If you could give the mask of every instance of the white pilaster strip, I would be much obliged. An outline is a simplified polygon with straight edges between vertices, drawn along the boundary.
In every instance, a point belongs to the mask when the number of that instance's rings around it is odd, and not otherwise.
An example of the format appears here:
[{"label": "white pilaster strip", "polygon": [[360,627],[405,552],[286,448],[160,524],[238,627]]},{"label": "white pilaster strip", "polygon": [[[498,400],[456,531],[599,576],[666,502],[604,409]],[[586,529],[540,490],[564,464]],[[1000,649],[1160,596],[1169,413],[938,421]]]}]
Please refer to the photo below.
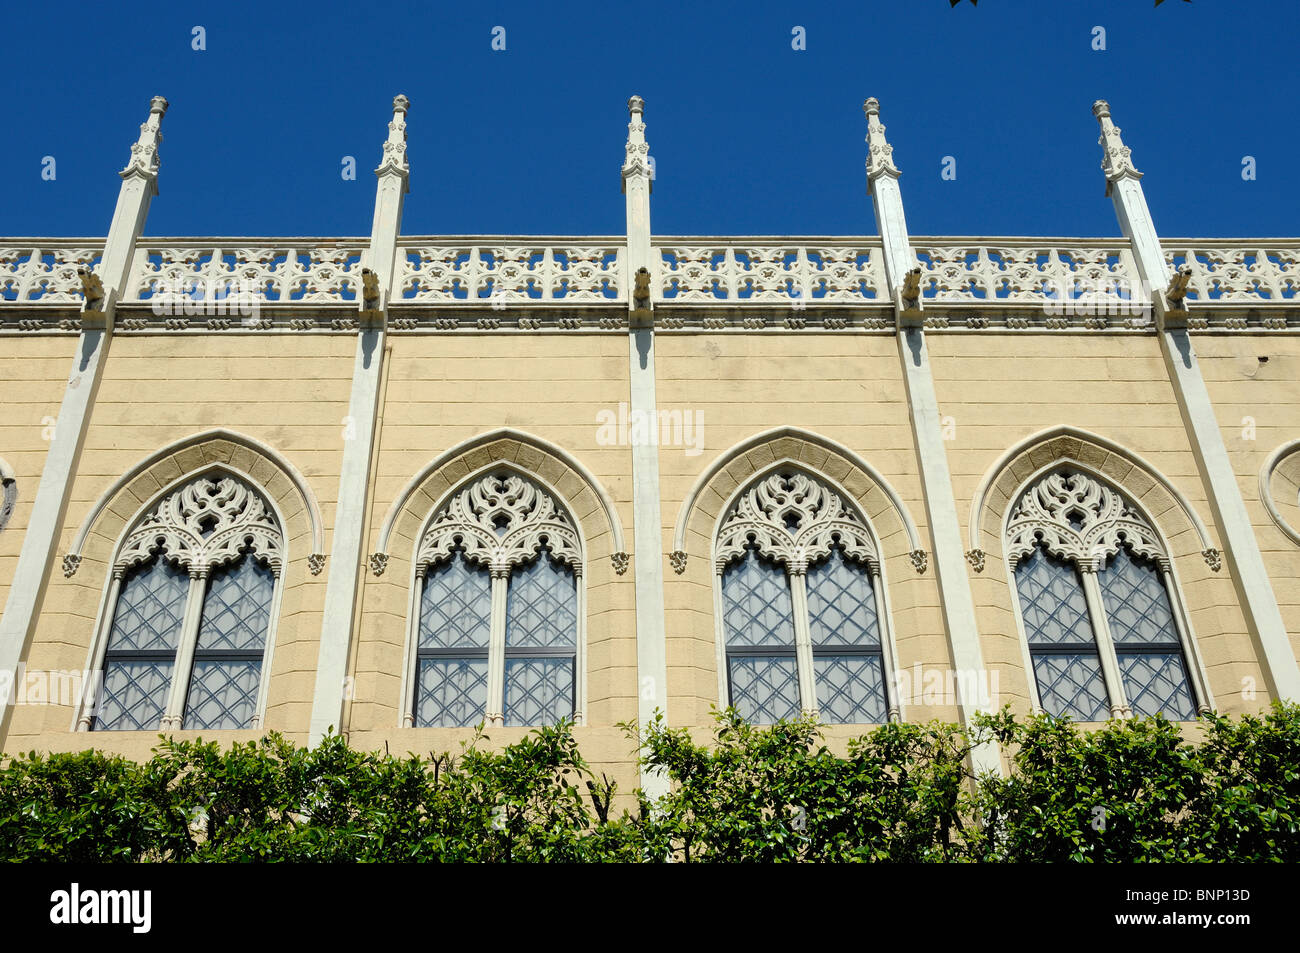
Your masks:
[{"label": "white pilaster strip", "polygon": [[1139,275],[1148,288],[1154,307],[1163,354],[1221,538],[1227,562],[1246,622],[1263,655],[1265,675],[1274,698],[1300,701],[1300,672],[1252,526],[1186,326],[1186,310],[1166,296],[1171,275],[1139,181],[1142,174],[1133,166],[1130,149],[1124,145],[1107,103],[1099,99],[1092,108],[1102,130],[1099,142],[1104,148],[1102,167],[1107,179],[1106,194],[1112,198],[1121,229],[1131,243]]},{"label": "white pilaster strip", "polygon": [[[73,479],[100,381],[112,332],[116,303],[127,286],[136,244],[146,220],[152,197],[157,194],[158,146],[162,140],[159,126],[169,104],[163,97],[154,97],[127,166],[120,172],[122,182],[98,271],[83,273],[82,330],[9,593],[0,625],[0,671],[13,673],[26,653],[39,613],[60,534]],[[10,710],[7,697],[0,701],[0,742],[7,734]]]},{"label": "white pilaster strip", "polygon": [[[974,714],[989,707],[990,699],[966,696],[963,686],[991,684],[985,672],[958,518],[927,347],[921,325],[919,291],[910,299],[906,276],[917,266],[907,231],[898,179],[900,173],[892,161],[892,149],[885,137],[885,126],[879,122],[879,103],[872,97],[863,104],[868,122],[867,182],[881,234],[888,287],[896,308],[898,340],[930,532],[934,548],[933,561],[952,658],[960,676],[954,679],[963,723],[970,724]],[[972,765],[977,772],[1001,772],[1000,754],[992,744],[977,747],[972,753]]]},{"label": "white pilaster strip", "polygon": [[[634,529],[634,571],[638,683],[638,722],[643,727],[650,723],[657,708],[667,714],[667,680],[663,569],[663,551],[658,444],[654,438],[632,442]],[[643,117],[645,101],[634,95],[628,103],[630,117],[622,176],[626,205],[627,238],[626,283],[629,305],[630,410],[646,422],[645,433],[657,432],[653,316],[650,287],[655,270],[651,249],[650,200],[652,185]],[[641,786],[652,799],[668,791],[667,777],[642,769]]]},{"label": "white pilaster strip", "polygon": [[349,650],[362,572],[362,556],[385,339],[388,299],[395,293],[400,276],[396,260],[396,250],[409,174],[406,153],[406,122],[409,100],[401,94],[393,100],[394,113],[380,166],[376,170],[378,183],[370,246],[364,258],[358,339],[349,409],[351,439],[346,442],[338,492],[308,744],[315,745],[332,729],[341,731]]}]

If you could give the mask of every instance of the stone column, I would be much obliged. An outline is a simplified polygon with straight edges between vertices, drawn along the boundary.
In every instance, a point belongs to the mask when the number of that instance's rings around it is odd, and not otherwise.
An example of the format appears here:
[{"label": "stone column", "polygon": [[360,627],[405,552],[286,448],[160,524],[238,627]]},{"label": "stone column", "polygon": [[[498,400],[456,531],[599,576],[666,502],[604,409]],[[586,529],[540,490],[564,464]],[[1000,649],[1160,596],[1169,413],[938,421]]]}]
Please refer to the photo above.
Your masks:
[{"label": "stone column", "polygon": [[1172,276],[1151,217],[1140,181],[1142,175],[1133,165],[1130,149],[1124,145],[1106,102],[1099,99],[1092,108],[1102,130],[1099,142],[1104,148],[1102,167],[1107,182],[1106,194],[1112,198],[1121,229],[1131,243],[1138,272],[1152,300],[1162,352],[1222,542],[1225,557],[1247,626],[1258,648],[1270,691],[1275,698],[1294,701],[1300,698],[1300,669],[1288,637],[1251,523],[1187,329],[1187,309],[1178,302],[1172,302],[1165,292]]},{"label": "stone column", "polygon": [[406,153],[406,122],[409,100],[402,94],[393,99],[393,115],[380,166],[376,170],[378,182],[370,245],[363,258],[358,335],[347,432],[335,516],[308,744],[316,745],[331,729],[341,732],[349,652],[363,567],[362,554],[370,493],[369,483],[375,439],[389,299],[398,292],[400,277],[397,244],[409,174]]},{"label": "stone column", "polygon": [[[630,412],[644,420],[647,439],[632,441],[634,528],[634,570],[638,687],[638,722],[643,728],[651,721],[657,708],[667,714],[668,703],[663,568],[663,552],[658,441],[649,435],[657,432],[652,285],[656,270],[651,248],[650,199],[652,180],[643,118],[645,103],[638,95],[628,101],[630,117],[622,176],[626,205],[627,246],[624,277],[629,306]],[[640,783],[652,798],[668,791],[667,779],[643,768]]]},{"label": "stone column", "polygon": [[[989,698],[966,697],[966,685],[987,685],[973,601],[935,391],[922,325],[920,289],[912,274],[918,265],[910,244],[898,182],[899,174],[879,116],[879,103],[872,97],[863,104],[868,123],[867,181],[881,235],[888,290],[895,306],[898,340],[930,532],[934,549],[933,563],[938,583],[943,616],[954,665],[963,677],[954,678],[963,723],[969,724],[977,711],[989,708]],[[1001,771],[1000,755],[992,744],[974,749],[971,762],[976,771]]]},{"label": "stone column", "polygon": [[[96,271],[82,271],[83,300],[80,337],[26,532],[0,624],[0,670],[14,673],[26,654],[42,603],[69,496],[112,334],[116,303],[127,293],[135,247],[144,226],[152,198],[158,193],[160,124],[169,104],[163,97],[154,97],[127,166],[120,172],[122,183],[100,263]],[[9,698],[0,700],[0,743],[7,736],[10,714]]]}]

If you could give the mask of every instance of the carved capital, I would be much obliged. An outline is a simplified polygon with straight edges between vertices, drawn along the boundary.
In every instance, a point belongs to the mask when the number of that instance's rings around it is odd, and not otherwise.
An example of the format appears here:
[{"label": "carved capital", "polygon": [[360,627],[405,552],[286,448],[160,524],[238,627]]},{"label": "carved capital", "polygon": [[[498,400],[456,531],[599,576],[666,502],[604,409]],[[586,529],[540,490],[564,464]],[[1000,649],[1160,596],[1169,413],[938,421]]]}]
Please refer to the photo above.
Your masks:
[{"label": "carved capital", "polygon": [[920,549],[916,549],[909,552],[909,557],[915,570],[919,574],[925,574],[928,564],[928,556],[925,550]]},{"label": "carved capital", "polygon": [[312,575],[319,575],[323,569],[326,558],[324,554],[318,553],[313,553],[308,556],[308,564],[309,570]]},{"label": "carved capital", "polygon": [[676,550],[669,554],[670,565],[676,574],[680,575],[684,573],[687,565],[687,555],[684,551]]},{"label": "carved capital", "polygon": [[372,574],[377,577],[382,576],[386,568],[389,557],[387,553],[375,553],[370,556],[369,563]]},{"label": "carved capital", "polygon": [[1202,551],[1202,555],[1205,560],[1208,567],[1214,572],[1219,572],[1222,567],[1221,553],[1218,549],[1211,547]]},{"label": "carved capital", "polygon": [[981,549],[972,549],[965,554],[966,558],[976,573],[982,573],[985,568],[985,564],[986,554]]},{"label": "carved capital", "polygon": [[70,553],[64,555],[62,562],[62,567],[65,577],[69,578],[76,574],[82,560],[81,554]]},{"label": "carved capital", "polygon": [[618,552],[611,555],[611,559],[612,567],[617,575],[622,575],[626,573],[630,563],[630,555],[624,552]]}]

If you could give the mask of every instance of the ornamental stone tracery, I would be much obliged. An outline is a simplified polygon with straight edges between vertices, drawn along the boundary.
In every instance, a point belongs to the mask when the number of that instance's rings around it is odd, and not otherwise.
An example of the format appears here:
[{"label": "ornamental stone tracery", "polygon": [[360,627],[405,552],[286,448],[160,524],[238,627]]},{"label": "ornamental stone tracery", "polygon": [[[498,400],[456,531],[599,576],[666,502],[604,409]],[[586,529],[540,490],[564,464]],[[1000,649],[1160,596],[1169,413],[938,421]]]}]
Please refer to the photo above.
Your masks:
[{"label": "ornamental stone tracery", "polygon": [[188,570],[192,576],[204,577],[214,568],[234,561],[246,552],[251,552],[279,576],[282,568],[283,534],[272,511],[260,494],[241,480],[229,474],[204,474],[186,483],[159,502],[127,537],[114,564],[114,574],[120,574],[160,553],[169,561]]},{"label": "ornamental stone tracery", "polygon": [[841,546],[845,556],[866,564],[873,575],[879,572],[878,556],[866,525],[837,493],[815,478],[802,472],[781,470],[768,476],[749,487],[732,506],[720,529],[715,554],[716,569],[719,573],[732,561],[742,557],[749,546],[754,546],[760,554],[786,566],[790,573],[803,573],[811,565],[828,556],[834,546]]},{"label": "ornamental stone tracery", "polygon": [[1076,470],[1060,469],[1040,478],[1024,492],[1010,515],[1006,532],[1007,550],[1012,569],[1040,543],[1054,556],[1076,562],[1083,571],[1096,571],[1122,547],[1129,546],[1134,554],[1154,560],[1164,571],[1169,569],[1169,558],[1154,529],[1138,509],[1119,492],[1101,481]]},{"label": "ornamental stone tracery", "polygon": [[582,573],[581,546],[576,526],[552,496],[535,483],[519,474],[500,471],[481,477],[457,493],[438,515],[423,536],[416,557],[417,577],[422,578],[429,568],[447,560],[459,549],[470,563],[488,568],[493,575],[507,576],[512,569],[529,561],[545,546],[553,557],[567,566],[579,577]]}]

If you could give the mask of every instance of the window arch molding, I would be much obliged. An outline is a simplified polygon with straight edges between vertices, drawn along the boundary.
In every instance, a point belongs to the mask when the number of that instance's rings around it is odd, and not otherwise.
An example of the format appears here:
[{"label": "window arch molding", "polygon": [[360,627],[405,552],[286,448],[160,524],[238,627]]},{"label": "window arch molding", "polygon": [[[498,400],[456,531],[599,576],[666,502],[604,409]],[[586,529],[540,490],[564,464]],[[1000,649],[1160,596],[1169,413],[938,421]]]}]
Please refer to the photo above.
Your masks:
[{"label": "window arch molding", "polygon": [[[274,576],[258,679],[257,698],[248,728],[255,731],[264,725],[280,613],[285,589],[283,571],[293,558],[290,525],[275,495],[249,473],[226,462],[210,462],[171,480],[138,506],[113,543],[85,671],[99,674],[104,668],[118,602],[127,575],[138,566],[165,561],[164,552],[184,547],[186,556],[171,563],[184,564],[192,582],[184,603],[187,618],[178,642],[172,687],[168,690],[161,730],[181,730],[191,667],[193,663],[206,583],[212,572],[239,561],[241,556],[264,562]],[[195,522],[202,514],[187,513],[182,497],[199,482],[223,477],[233,478],[236,490],[251,497],[250,506],[263,505],[271,519],[218,528],[206,537]],[[98,697],[91,690],[86,691],[75,709],[73,731],[91,731]],[[253,546],[244,546],[240,535],[252,536]],[[155,519],[162,510],[170,511]]]},{"label": "window arch molding", "polygon": [[[510,578],[517,570],[548,560],[567,567],[574,577],[575,602],[574,665],[572,717],[575,724],[585,725],[588,711],[587,659],[587,590],[591,549],[582,523],[568,497],[548,480],[529,469],[505,460],[495,460],[454,481],[434,502],[420,522],[413,547],[409,575],[401,693],[398,715],[400,728],[414,727],[424,586],[429,573],[458,559],[487,570],[491,578],[492,628],[488,650],[488,685],[484,719],[489,726],[504,724],[504,679],[507,601]],[[480,491],[484,482],[498,476],[516,479],[525,497],[534,492],[524,524],[512,525],[521,510]],[[493,533],[493,520],[506,524],[504,534]],[[388,559],[377,564],[372,556],[372,572],[381,573]],[[478,515],[470,511],[476,503],[484,511]]]},{"label": "window arch molding", "polygon": [[[1045,462],[1017,483],[1002,513],[1000,535],[1011,600],[1033,711],[1045,712],[1017,572],[1023,562],[1042,554],[1074,568],[1083,595],[1082,618],[1096,644],[1109,717],[1132,717],[1132,700],[1119,666],[1112,614],[1099,579],[1102,570],[1115,563],[1124,554],[1155,565],[1164,593],[1183,660],[1192,706],[1197,713],[1213,709],[1208,679],[1199,652],[1168,537],[1135,494],[1096,467],[1067,456]],[[1083,478],[1071,484],[1060,479],[1063,473]]]},{"label": "window arch molding", "polygon": [[789,586],[800,709],[813,717],[821,717],[809,607],[808,571],[835,558],[864,566],[870,578],[871,603],[869,607],[879,635],[884,714],[889,721],[902,720],[905,711],[894,685],[899,667],[889,595],[887,559],[872,521],[852,494],[836,480],[796,460],[783,457],[744,479],[728,496],[713,521],[711,555],[715,648],[719,702],[725,705],[733,697],[728,660],[727,601],[724,575],[751,551],[785,569]]},{"label": "window arch molding", "polygon": [[1259,475],[1260,498],[1275,525],[1294,543],[1300,545],[1300,438],[1283,444],[1275,449],[1264,462]]},{"label": "window arch molding", "polygon": [[[185,473],[210,463],[221,463],[257,477],[261,486],[276,500],[297,496],[292,505],[284,504],[291,515],[301,509],[311,541],[295,551],[305,550],[310,574],[319,576],[325,564],[324,523],[320,507],[310,483],[288,459],[274,448],[248,435],[225,428],[213,428],[188,435],[162,447],[141,460],[111,483],[93,503],[80,525],[70,548],[63,558],[63,574],[70,578],[76,575],[83,558],[94,558],[95,540],[92,531],[102,532],[111,507],[118,501],[142,499],[152,493],[154,487],[171,479],[172,474]],[[292,522],[281,526],[296,537]],[[277,492],[283,483],[285,493]]]}]

